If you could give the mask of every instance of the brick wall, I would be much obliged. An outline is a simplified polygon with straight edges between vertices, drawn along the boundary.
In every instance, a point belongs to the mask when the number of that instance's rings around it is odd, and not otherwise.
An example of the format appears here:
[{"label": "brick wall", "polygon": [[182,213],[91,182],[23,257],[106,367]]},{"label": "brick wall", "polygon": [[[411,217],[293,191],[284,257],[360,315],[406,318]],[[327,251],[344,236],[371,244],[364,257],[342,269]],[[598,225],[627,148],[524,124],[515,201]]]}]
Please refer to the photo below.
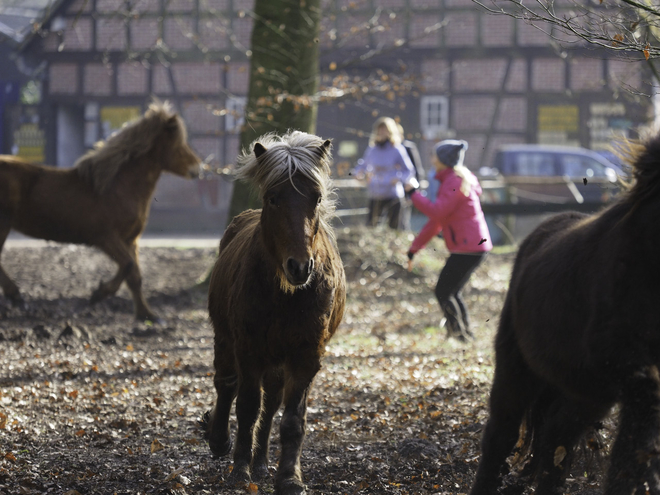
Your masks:
[{"label": "brick wall", "polygon": [[405,14],[401,13],[397,14],[393,12],[393,13],[381,15],[379,29],[374,34],[374,40],[378,45],[393,46],[398,40],[405,41],[407,21]]},{"label": "brick wall", "polygon": [[598,90],[605,86],[603,67],[603,61],[595,58],[575,58],[570,61],[570,69],[569,73],[570,83],[570,89],[577,91]]},{"label": "brick wall", "polygon": [[249,86],[249,63],[241,62],[227,64],[227,90],[231,93],[237,95],[247,95]]},{"label": "brick wall", "polygon": [[532,65],[532,88],[534,91],[553,92],[563,91],[565,88],[565,64],[562,59],[554,58],[538,58],[533,60]]},{"label": "brick wall", "polygon": [[78,78],[79,72],[78,65],[73,63],[52,63],[49,68],[49,91],[53,94],[75,94],[78,90]]},{"label": "brick wall", "polygon": [[118,65],[117,72],[117,91],[118,95],[142,95],[148,93],[148,75],[147,68],[138,62],[126,62]]},{"label": "brick wall", "polygon": [[163,38],[166,45],[171,49],[177,51],[183,51],[191,49],[193,46],[193,42],[190,35],[194,32],[192,19],[189,17],[178,16],[176,17],[169,17],[164,20],[163,29]]},{"label": "brick wall", "polygon": [[450,67],[448,61],[441,59],[425,59],[421,65],[421,72],[422,76],[421,83],[427,94],[442,93],[449,90],[449,85]]},{"label": "brick wall", "polygon": [[133,11],[139,13],[152,12],[156,12],[160,11],[160,0],[134,0],[133,5]]},{"label": "brick wall", "polygon": [[168,72],[168,68],[164,66],[159,64],[152,67],[152,90],[155,95],[169,95],[173,92]]},{"label": "brick wall", "polygon": [[513,45],[514,33],[514,19],[507,16],[493,15],[481,15],[481,33],[482,45],[492,47],[504,47]]},{"label": "brick wall", "polygon": [[501,99],[495,127],[497,131],[507,131],[522,132],[526,130],[527,126],[527,102],[526,98],[518,97],[510,97]]},{"label": "brick wall", "polygon": [[200,19],[199,24],[199,40],[201,49],[216,50],[227,50],[230,46],[229,40],[230,32],[230,24],[227,19],[213,16]]},{"label": "brick wall", "polygon": [[86,65],[85,66],[83,72],[83,91],[85,95],[100,96],[108,96],[112,94],[112,82],[114,72],[112,66],[107,66],[100,63],[91,63]]},{"label": "brick wall", "polygon": [[337,27],[338,33],[337,37],[340,44],[346,47],[363,47],[369,43],[369,31],[367,25],[369,17],[365,15],[352,15],[348,16],[343,16],[338,22]]},{"label": "brick wall", "polygon": [[217,100],[201,101],[188,101],[183,103],[182,115],[188,127],[189,132],[194,133],[219,133],[222,128],[222,117],[213,114],[213,110],[221,107],[221,103]]},{"label": "brick wall", "polygon": [[96,50],[103,51],[125,51],[127,44],[126,26],[123,19],[119,17],[106,17],[96,20]]},{"label": "brick wall", "polygon": [[413,47],[426,48],[424,47],[434,48],[440,46],[441,34],[447,27],[441,27],[437,30],[436,26],[442,22],[440,16],[436,14],[423,15],[417,14],[412,14],[409,29],[409,44]]},{"label": "brick wall", "polygon": [[517,60],[512,60],[505,89],[509,92],[522,92],[526,91],[528,82],[527,67],[527,61],[522,59],[515,59]]},{"label": "brick wall", "polygon": [[496,91],[501,90],[506,69],[507,61],[503,59],[477,59],[475,60],[463,60],[454,62],[452,69],[453,79],[453,87],[456,92],[471,92]]},{"label": "brick wall", "polygon": [[130,40],[132,49],[140,51],[148,51],[154,47],[159,37],[159,22],[157,18],[151,17],[143,17],[131,21],[130,26]]},{"label": "brick wall", "polygon": [[452,101],[450,121],[452,122],[452,127],[458,131],[464,131],[487,130],[490,126],[493,118],[496,102],[494,97],[473,97],[475,96],[465,97],[454,97]]},{"label": "brick wall", "polygon": [[448,23],[445,29],[445,36],[444,41],[446,46],[451,47],[476,46],[477,42],[478,26],[477,21],[478,17],[476,13],[448,13],[445,18]]},{"label": "brick wall", "polygon": [[246,16],[232,20],[232,29],[233,33],[231,37],[232,43],[234,43],[239,50],[249,49],[251,42],[251,35],[253,24],[252,18]]},{"label": "brick wall", "polygon": [[178,93],[203,94],[218,94],[222,88],[221,75],[222,66],[218,63],[188,62],[180,62],[172,64],[173,75]]},{"label": "brick wall", "polygon": [[642,89],[642,74],[639,61],[629,62],[622,60],[607,60],[607,73],[609,84],[611,88],[617,88],[622,85],[636,89]]},{"label": "brick wall", "polygon": [[229,0],[199,0],[199,10],[202,12],[212,12],[224,11],[229,8]]},{"label": "brick wall", "polygon": [[76,18],[67,18],[67,25],[63,37],[63,51],[89,51],[93,48],[92,31],[92,19],[89,17],[81,17],[76,20]]}]

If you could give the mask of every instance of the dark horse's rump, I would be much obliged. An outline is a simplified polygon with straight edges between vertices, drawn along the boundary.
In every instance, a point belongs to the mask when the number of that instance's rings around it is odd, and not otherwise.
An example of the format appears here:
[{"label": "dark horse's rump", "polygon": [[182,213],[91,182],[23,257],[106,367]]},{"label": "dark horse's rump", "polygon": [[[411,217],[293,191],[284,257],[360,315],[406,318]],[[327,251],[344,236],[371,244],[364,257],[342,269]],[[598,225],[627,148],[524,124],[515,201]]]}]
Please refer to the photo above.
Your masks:
[{"label": "dark horse's rump", "polygon": [[[658,453],[660,429],[660,321],[657,308],[660,298],[660,138],[655,138],[645,146],[635,163],[635,186],[613,205],[593,217],[571,212],[558,215],[541,224],[521,245],[515,264],[496,339],[496,367],[490,402],[491,413],[482,442],[482,456],[472,494],[496,493],[508,457],[517,441],[520,426],[524,421],[530,454],[525,472],[532,475],[538,484],[537,493],[559,493],[570,464],[572,448],[586,429],[606,415],[615,403],[621,403],[620,429],[614,446],[606,494],[641,492],[647,482],[651,493],[660,494]],[[567,454],[557,457],[558,450]]]},{"label": "dark horse's rump", "polygon": [[[188,146],[185,126],[179,116],[167,104],[153,103],[142,118],[126,126],[101,145],[80,158],[72,168],[60,169],[29,163],[11,156],[0,156],[0,253],[11,228],[30,236],[62,242],[86,244],[98,247],[117,263],[118,271],[113,279],[101,283],[92,296],[92,302],[114,294],[125,279],[133,296],[136,318],[141,319],[156,319],[142,295],[137,242],[146,224],[152,195],[161,171],[167,171],[184,176],[197,175],[199,159]],[[18,288],[0,266],[0,284],[6,297],[20,304],[21,298]]]},{"label": "dark horse's rump", "polygon": [[209,446],[216,455],[228,454],[233,444],[229,434],[229,414],[235,398],[238,424],[231,479],[235,484],[262,478],[268,474],[268,453],[272,418],[283,402],[284,408],[280,429],[281,453],[275,485],[277,494],[304,494],[300,465],[300,458],[305,430],[307,397],[314,377],[320,368],[326,343],[336,330],[343,315],[345,299],[345,281],[343,268],[328,220],[333,209],[329,178],[330,142],[305,133],[294,132],[280,137],[268,135],[253,146],[254,152],[243,156],[240,174],[260,187],[264,209],[243,212],[233,220],[223,235],[219,255],[211,276],[209,291],[209,312],[215,331],[215,387],[218,395],[215,407],[206,417]]}]

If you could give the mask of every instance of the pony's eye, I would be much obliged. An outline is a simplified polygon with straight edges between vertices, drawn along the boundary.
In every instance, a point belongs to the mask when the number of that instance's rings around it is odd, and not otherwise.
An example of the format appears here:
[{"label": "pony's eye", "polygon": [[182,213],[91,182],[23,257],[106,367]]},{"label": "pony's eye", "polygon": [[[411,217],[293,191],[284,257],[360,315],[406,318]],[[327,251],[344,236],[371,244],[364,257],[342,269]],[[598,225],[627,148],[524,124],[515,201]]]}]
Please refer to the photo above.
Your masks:
[{"label": "pony's eye", "polygon": [[277,201],[275,197],[273,196],[269,196],[267,200],[269,206],[276,207],[277,205]]}]

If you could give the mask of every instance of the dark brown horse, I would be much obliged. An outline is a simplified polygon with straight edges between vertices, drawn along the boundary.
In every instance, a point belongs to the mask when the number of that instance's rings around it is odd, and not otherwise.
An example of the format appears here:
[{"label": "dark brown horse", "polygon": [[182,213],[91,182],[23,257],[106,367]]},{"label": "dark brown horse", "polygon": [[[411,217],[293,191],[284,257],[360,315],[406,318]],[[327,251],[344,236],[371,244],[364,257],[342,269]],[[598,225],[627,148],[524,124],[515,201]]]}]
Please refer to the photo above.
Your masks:
[{"label": "dark brown horse", "polygon": [[281,455],[275,485],[277,494],[304,494],[300,463],[300,457],[306,425],[306,402],[313,378],[319,370],[326,343],[334,333],[343,316],[345,300],[345,276],[329,221],[334,208],[330,177],[330,141],[323,141],[316,136],[296,131],[283,136],[267,135],[253,145],[253,152],[241,156],[238,177],[258,185],[263,201],[263,209],[246,211],[235,218],[226,230],[221,242],[219,256],[212,272],[209,291],[209,311],[215,332],[215,386],[217,393],[216,406],[205,418],[210,448],[215,455],[229,454],[232,446],[229,430],[230,409],[235,398],[238,426],[231,483],[239,483],[262,478],[268,473],[269,440],[273,416],[284,402],[284,411],[280,427]]},{"label": "dark brown horse", "polygon": [[660,494],[660,311],[660,137],[655,137],[639,147],[634,164],[634,186],[612,205],[593,216],[571,213],[560,214],[540,225],[522,244],[516,260],[496,339],[496,365],[490,400],[490,415],[482,440],[482,454],[472,495],[496,494],[507,468],[505,459],[511,454],[522,430],[527,462],[515,489],[520,491],[525,483],[537,482],[536,494],[559,494],[569,469],[574,445],[581,436],[608,413],[614,404],[620,404],[620,425],[612,449],[605,494]]},{"label": "dark brown horse", "polygon": [[[117,263],[118,270],[114,278],[100,284],[91,297],[92,303],[114,294],[125,279],[132,294],[136,318],[143,320],[156,318],[143,296],[141,288],[142,281],[138,261],[138,240],[146,224],[153,193],[161,171],[168,171],[181,176],[192,177],[197,175],[200,160],[188,145],[185,127],[180,117],[172,111],[169,104],[153,103],[142,118],[126,126],[99,146],[79,159],[73,168],[64,169],[32,164],[10,156],[0,156],[0,252],[11,228],[29,236],[61,242],[85,244],[98,247]],[[6,297],[15,303],[22,304],[22,299],[17,286],[0,266],[0,284]]]}]

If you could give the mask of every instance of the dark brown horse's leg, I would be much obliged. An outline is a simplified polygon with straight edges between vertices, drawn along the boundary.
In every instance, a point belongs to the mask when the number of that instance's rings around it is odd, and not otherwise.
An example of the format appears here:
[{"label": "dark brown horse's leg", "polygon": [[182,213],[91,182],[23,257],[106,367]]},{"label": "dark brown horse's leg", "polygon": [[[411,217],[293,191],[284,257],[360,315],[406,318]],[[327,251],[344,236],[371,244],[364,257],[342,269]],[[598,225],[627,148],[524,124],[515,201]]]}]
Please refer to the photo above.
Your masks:
[{"label": "dark brown horse's leg", "polygon": [[216,337],[214,367],[216,371],[214,379],[214,384],[217,394],[216,404],[206,419],[206,430],[210,448],[214,455],[219,456],[227,455],[231,451],[232,443],[230,435],[229,422],[231,407],[236,396],[238,385],[238,379],[234,365],[233,347],[223,340],[218,340],[219,331],[216,331]]},{"label": "dark brown horse's leg", "polygon": [[505,304],[496,343],[496,361],[495,374],[490,397],[490,416],[486,425],[482,439],[481,456],[474,483],[470,495],[490,495],[496,493],[501,482],[501,476],[506,469],[506,459],[511,453],[519,437],[519,429],[528,408],[535,399],[541,385],[528,368],[511,334],[513,330],[509,324],[507,305]]},{"label": "dark brown horse's leg", "polygon": [[252,468],[252,476],[253,480],[257,480],[262,479],[269,474],[268,467],[269,444],[273,418],[282,403],[282,396],[284,383],[281,371],[274,371],[264,376],[263,383],[264,394],[265,394],[261,417],[257,427],[256,439],[257,443],[255,450]]},{"label": "dark brown horse's leg", "polygon": [[282,449],[275,485],[277,495],[299,495],[305,493],[305,489],[302,479],[300,460],[302,446],[306,431],[307,396],[313,379],[319,368],[311,370],[294,370],[286,380],[288,384],[285,392],[284,403],[285,407],[280,426],[280,434]]},{"label": "dark brown horse's leg", "polygon": [[609,407],[596,404],[570,401],[557,392],[552,403],[542,405],[545,409],[542,413],[544,417],[544,422],[539,432],[535,430],[535,435],[539,435],[539,440],[535,444],[534,457],[538,459],[537,471],[538,475],[538,485],[535,493],[539,495],[560,495],[563,491],[565,480],[570,471],[570,467],[574,456],[574,446],[586,429],[604,416],[608,412]]},{"label": "dark brown horse's leg", "polygon": [[[6,298],[10,300],[14,304],[20,306],[24,304],[17,286],[9,277],[0,264],[0,285]],[[8,216],[0,213],[0,255],[1,253],[5,242],[11,228],[11,222]]]},{"label": "dark brown horse's leg", "polygon": [[[608,472],[605,495],[632,494],[631,493],[656,495],[660,493],[660,379],[657,366],[648,366],[623,383],[619,431],[612,449],[610,468]],[[644,485],[648,483],[648,490]]]},{"label": "dark brown horse's leg", "polygon": [[245,367],[241,367],[236,406],[236,413],[238,425],[234,455],[234,465],[229,481],[235,484],[250,481],[250,468],[253,456],[254,430],[260,414],[262,401],[261,377],[260,372],[252,360],[248,360]]}]

